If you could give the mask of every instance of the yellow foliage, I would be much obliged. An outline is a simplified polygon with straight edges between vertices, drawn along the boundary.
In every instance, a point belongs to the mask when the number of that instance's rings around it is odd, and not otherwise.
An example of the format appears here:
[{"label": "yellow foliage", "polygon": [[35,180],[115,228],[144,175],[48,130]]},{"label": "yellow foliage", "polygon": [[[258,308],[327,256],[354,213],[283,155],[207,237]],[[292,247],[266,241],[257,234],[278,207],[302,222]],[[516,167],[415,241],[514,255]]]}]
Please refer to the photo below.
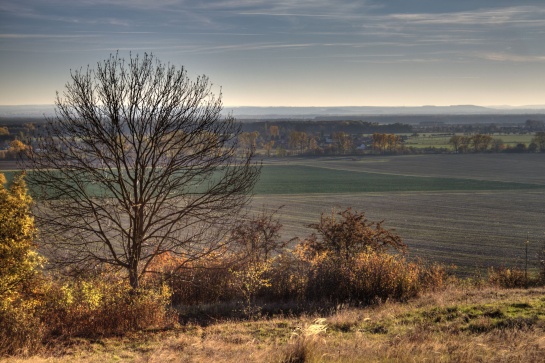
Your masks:
[{"label": "yellow foliage", "polygon": [[8,151],[12,153],[17,153],[26,151],[26,150],[30,147],[21,141],[16,139],[12,141],[11,141],[9,145]]},{"label": "yellow foliage", "polygon": [[241,291],[244,297],[245,309],[245,313],[250,316],[259,312],[259,308],[254,304],[257,293],[261,290],[272,286],[269,278],[265,275],[270,271],[273,261],[272,259],[264,261],[253,261],[246,264],[242,269],[235,271],[230,270],[234,278],[233,281],[234,285]]},{"label": "yellow foliage", "polygon": [[168,307],[171,296],[170,290],[166,285],[133,291],[131,287],[122,274],[110,271],[103,271],[95,276],[83,278],[75,278],[65,281],[57,281],[53,282],[44,296],[41,311],[41,318],[47,326],[51,334],[64,337],[75,336],[88,336],[118,334],[130,331],[153,327],[162,327],[176,323],[177,317]]},{"label": "yellow foliage", "polygon": [[6,187],[6,177],[0,173],[0,327],[0,355],[20,353],[30,351],[40,342],[42,325],[38,316],[38,312],[41,306],[41,301],[35,297],[41,287],[37,276],[44,259],[36,251],[33,241],[35,235],[34,220],[30,212],[31,198],[28,194],[24,179],[24,173],[16,176],[10,186]]},{"label": "yellow foliage", "polygon": [[[43,262],[43,258],[37,254],[33,240],[36,233],[33,218],[30,211],[30,207],[32,200],[28,194],[23,174],[19,174],[8,188],[0,183],[0,296],[4,298],[8,295],[16,293],[28,283],[36,273]],[[5,181],[5,177],[1,174],[0,180]]]}]

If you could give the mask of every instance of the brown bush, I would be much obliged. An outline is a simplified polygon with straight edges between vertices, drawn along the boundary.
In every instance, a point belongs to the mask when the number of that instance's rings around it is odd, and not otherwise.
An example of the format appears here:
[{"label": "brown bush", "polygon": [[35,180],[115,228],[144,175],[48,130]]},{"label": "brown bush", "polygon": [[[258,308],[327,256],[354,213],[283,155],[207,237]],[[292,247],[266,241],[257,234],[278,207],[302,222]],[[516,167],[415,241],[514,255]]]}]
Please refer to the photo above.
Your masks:
[{"label": "brown bush", "polygon": [[535,278],[529,275],[527,278],[525,271],[521,269],[515,268],[510,268],[501,267],[497,268],[488,268],[488,282],[493,285],[504,288],[521,288],[530,286],[534,286],[539,284],[539,278]]},{"label": "brown bush", "polygon": [[305,293],[308,277],[308,265],[307,261],[303,260],[296,254],[292,252],[286,252],[276,257],[269,270],[265,275],[270,282],[270,286],[262,291],[259,297],[267,301],[281,302],[292,301],[302,301],[305,297]]},{"label": "brown bush", "polygon": [[393,300],[403,301],[416,295],[425,288],[423,282],[420,278],[424,267],[419,264],[407,261],[401,256],[378,252],[369,251],[358,254],[350,260],[340,259],[327,253],[319,256],[311,263],[306,293],[307,299],[312,300],[326,299],[341,302],[353,302],[367,304],[380,301]]},{"label": "brown bush", "polygon": [[339,258],[343,258],[348,260],[357,254],[370,250],[378,252],[385,252],[391,249],[402,253],[406,251],[407,247],[393,230],[388,230],[382,227],[383,221],[377,222],[369,221],[363,212],[353,211],[349,208],[341,212],[332,212],[330,216],[322,213],[319,223],[308,225],[317,231],[304,242],[309,248],[309,250],[318,253],[326,251],[333,253]]},{"label": "brown bush", "polygon": [[153,285],[159,285],[164,283],[169,286],[171,293],[171,302],[173,306],[182,305],[188,305],[209,304],[223,302],[233,300],[237,294],[236,290],[232,285],[232,275],[229,268],[233,266],[233,262],[232,257],[220,252],[202,258],[197,262],[189,261],[185,260],[181,257],[170,254],[164,254],[159,257],[154,259],[150,268],[151,273],[145,277],[145,283]]}]

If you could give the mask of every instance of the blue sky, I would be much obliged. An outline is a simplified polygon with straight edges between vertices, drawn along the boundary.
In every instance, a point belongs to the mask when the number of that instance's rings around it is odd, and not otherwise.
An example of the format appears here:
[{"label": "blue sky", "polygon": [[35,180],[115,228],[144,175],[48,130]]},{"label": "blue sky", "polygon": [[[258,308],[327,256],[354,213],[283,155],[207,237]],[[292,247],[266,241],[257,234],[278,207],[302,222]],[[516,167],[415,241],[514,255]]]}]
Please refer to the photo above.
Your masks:
[{"label": "blue sky", "polygon": [[215,85],[221,86],[225,106],[405,106],[471,104],[482,105],[524,105],[545,104],[545,1],[463,0],[367,0],[359,1],[337,0],[298,1],[236,0],[214,1],[175,0],[4,0],[0,4],[0,105],[52,104],[57,91],[62,91],[72,69],[93,65],[119,50],[121,55],[150,52],[163,61],[186,67],[191,77],[206,73]]}]

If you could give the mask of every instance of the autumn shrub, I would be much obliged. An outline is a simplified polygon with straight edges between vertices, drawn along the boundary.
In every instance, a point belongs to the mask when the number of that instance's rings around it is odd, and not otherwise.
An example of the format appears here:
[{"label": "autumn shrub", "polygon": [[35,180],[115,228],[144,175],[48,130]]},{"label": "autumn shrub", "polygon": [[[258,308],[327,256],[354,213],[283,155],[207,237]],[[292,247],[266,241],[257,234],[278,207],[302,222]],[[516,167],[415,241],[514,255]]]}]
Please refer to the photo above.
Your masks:
[{"label": "autumn shrub", "polygon": [[229,236],[230,251],[235,255],[237,260],[244,263],[246,261],[259,261],[263,262],[268,260],[283,252],[284,248],[296,239],[286,240],[282,240],[279,232],[282,226],[277,217],[280,208],[272,211],[264,209],[258,214],[248,219],[240,221],[233,227]]},{"label": "autumn shrub", "polygon": [[260,315],[261,307],[256,303],[257,295],[264,290],[271,287],[271,282],[267,275],[275,259],[270,259],[265,261],[251,261],[238,268],[235,270],[230,270],[232,277],[232,284],[241,295],[243,304],[243,313],[249,317],[256,317]]},{"label": "autumn shrub", "polygon": [[162,255],[157,257],[153,260],[149,269],[151,272],[144,278],[147,283],[155,286],[165,284],[169,287],[171,294],[171,304],[175,306],[182,305],[188,305],[211,304],[233,300],[237,294],[236,288],[232,284],[232,274],[229,269],[233,266],[232,258],[228,257],[223,253],[218,252],[201,258],[197,261],[188,261],[181,257],[168,253]]},{"label": "autumn shrub", "polygon": [[136,291],[132,290],[127,280],[118,273],[110,271],[100,272],[96,276],[52,282],[49,290],[44,299],[41,315],[41,319],[48,328],[47,339],[73,337],[90,337],[116,335],[138,330],[171,326],[177,322],[177,315],[169,308],[171,292],[166,285],[158,287],[143,287]]},{"label": "autumn shrub", "polygon": [[348,260],[327,254],[323,254],[315,258],[311,263],[306,292],[306,298],[310,300],[319,300],[323,299],[331,301],[361,303],[366,304],[389,300],[404,301],[417,295],[425,287],[421,279],[423,266],[417,263],[407,261],[403,256],[390,254],[382,252],[368,251],[360,253]]},{"label": "autumn shrub", "polygon": [[32,200],[28,193],[24,179],[24,174],[17,175],[9,187],[5,187],[6,179],[0,172],[0,298],[9,299],[12,294],[20,294],[28,285],[33,283],[34,278],[39,274],[39,270],[44,260],[36,251],[36,246],[33,241],[36,233],[34,225],[34,219],[30,211]]},{"label": "autumn shrub", "polygon": [[349,208],[341,212],[333,212],[329,215],[322,214],[319,223],[310,225],[316,232],[301,242],[296,248],[295,252],[299,259],[306,263],[305,290],[305,299],[310,301],[323,300],[361,303],[365,304],[392,299],[402,301],[414,296],[424,289],[435,289],[443,286],[446,274],[444,269],[439,266],[426,266],[421,262],[408,262],[404,255],[407,247],[394,231],[385,229],[382,222],[369,221],[362,212],[353,211]]},{"label": "autumn shrub", "polygon": [[0,356],[13,355],[29,355],[37,352],[41,344],[45,331],[45,327],[40,318],[39,309],[40,300],[26,296],[12,296],[8,299],[0,300]]},{"label": "autumn shrub", "polygon": [[488,269],[488,282],[493,285],[504,288],[521,288],[529,286],[537,285],[539,282],[539,278],[535,278],[531,276],[527,276],[524,270],[516,268],[508,268],[504,267],[494,268],[492,267]]},{"label": "autumn shrub", "polygon": [[[419,274],[419,280],[421,285],[424,290],[431,291],[436,291],[445,288],[447,284],[455,281],[456,279],[447,272],[447,268],[445,265],[438,263],[427,264],[421,260],[417,260],[416,263],[420,265]],[[454,269],[456,266],[449,266],[449,269]]]},{"label": "autumn shrub", "polygon": [[370,221],[366,218],[364,212],[352,211],[349,207],[343,211],[339,212],[332,211],[330,215],[322,214],[319,223],[308,225],[316,231],[303,242],[308,246],[309,251],[317,253],[326,251],[335,254],[337,258],[341,258],[347,260],[359,253],[370,250],[380,252],[385,252],[389,250],[393,250],[402,253],[406,251],[407,246],[403,243],[401,238],[392,230],[385,229],[383,226],[383,221],[378,222]]},{"label": "autumn shrub", "polygon": [[268,287],[262,291],[259,297],[266,301],[273,302],[302,301],[305,299],[305,294],[308,277],[308,261],[302,259],[297,250],[293,251],[287,251],[281,254],[276,257],[265,275],[270,283]]}]

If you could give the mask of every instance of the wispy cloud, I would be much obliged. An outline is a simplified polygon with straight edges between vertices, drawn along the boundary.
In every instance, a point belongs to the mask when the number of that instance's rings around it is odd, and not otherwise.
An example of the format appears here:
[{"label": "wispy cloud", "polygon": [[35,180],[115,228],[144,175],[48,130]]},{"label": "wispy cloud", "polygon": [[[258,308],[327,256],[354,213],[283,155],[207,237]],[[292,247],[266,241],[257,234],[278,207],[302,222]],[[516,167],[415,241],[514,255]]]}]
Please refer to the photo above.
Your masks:
[{"label": "wispy cloud", "polygon": [[545,55],[525,55],[502,53],[478,53],[477,57],[491,61],[506,62],[526,63],[535,62],[541,63],[545,62]]},{"label": "wispy cloud", "polygon": [[416,24],[443,24],[466,25],[491,25],[520,24],[540,26],[545,25],[545,7],[533,6],[516,6],[511,7],[492,9],[484,9],[472,11],[449,13],[416,13],[392,14],[386,17],[399,21]]},{"label": "wispy cloud", "polygon": [[14,33],[0,33],[0,38],[7,39],[64,39],[85,38],[89,38],[96,37],[96,35],[90,34],[30,34],[18,33],[20,34]]},{"label": "wispy cloud", "polygon": [[248,1],[242,0],[233,0],[229,1],[214,1],[200,2],[199,8],[211,10],[249,11],[254,11],[263,14],[271,14],[275,15],[282,14],[308,14],[313,15],[320,14],[325,15],[328,13],[361,13],[364,8],[369,7],[368,1],[362,0],[358,1],[342,0],[300,0],[296,1],[286,0],[278,0],[274,1],[266,0],[252,0]]}]

